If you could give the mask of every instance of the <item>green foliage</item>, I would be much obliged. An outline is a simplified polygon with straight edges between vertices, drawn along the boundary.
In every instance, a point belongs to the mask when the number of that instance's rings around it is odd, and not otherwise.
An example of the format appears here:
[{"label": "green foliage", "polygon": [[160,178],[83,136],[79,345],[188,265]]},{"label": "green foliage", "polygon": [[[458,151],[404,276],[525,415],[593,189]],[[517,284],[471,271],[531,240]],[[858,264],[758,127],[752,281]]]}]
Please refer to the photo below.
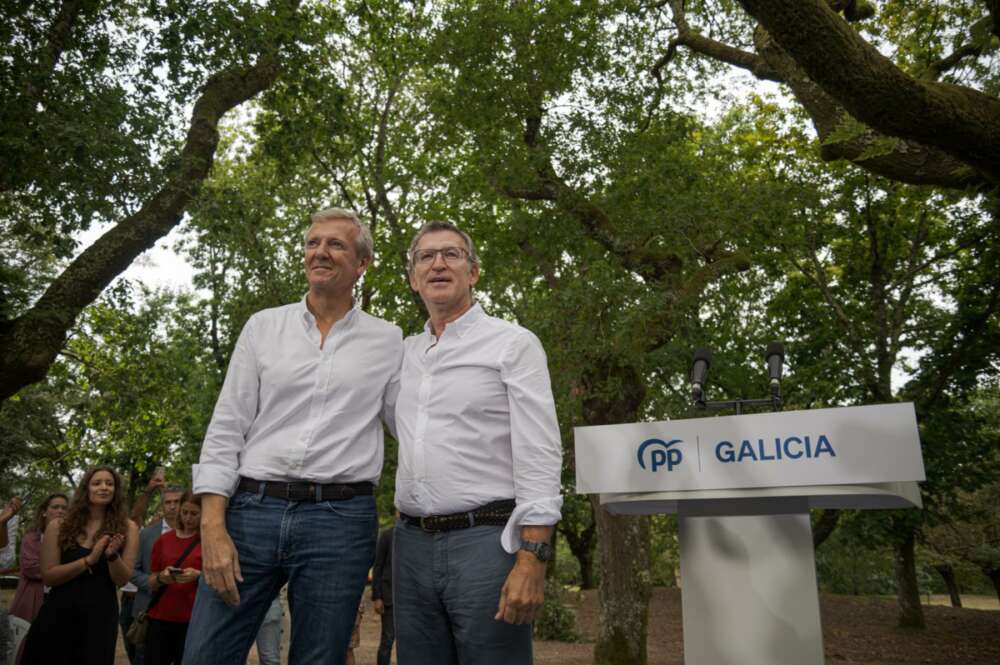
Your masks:
[{"label": "green foliage", "polygon": [[816,553],[817,579],[821,591],[831,593],[857,595],[891,595],[895,588],[892,553],[887,546],[873,547],[855,534],[848,528],[839,528]]},{"label": "green foliage", "polygon": [[551,640],[563,642],[578,642],[581,638],[576,627],[576,612],[565,604],[562,598],[563,591],[560,584],[552,580],[547,580],[546,585],[544,602],[532,625],[534,637],[541,640]]}]

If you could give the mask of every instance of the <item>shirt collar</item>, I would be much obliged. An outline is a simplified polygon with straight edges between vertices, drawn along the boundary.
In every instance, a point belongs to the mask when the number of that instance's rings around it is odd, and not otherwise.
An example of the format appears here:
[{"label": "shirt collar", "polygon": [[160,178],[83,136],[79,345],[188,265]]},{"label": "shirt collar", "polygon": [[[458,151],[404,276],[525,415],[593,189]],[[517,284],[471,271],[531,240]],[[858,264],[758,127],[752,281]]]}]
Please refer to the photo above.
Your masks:
[{"label": "shirt collar", "polygon": [[[457,319],[446,324],[445,331],[453,331],[461,338],[486,314],[478,302],[473,302],[472,306]],[[432,326],[429,319],[425,324],[424,331],[433,337],[434,335]]]},{"label": "shirt collar", "polygon": [[[298,303],[297,307],[299,312],[299,317],[306,331],[310,330],[316,326],[316,321],[314,316],[309,310],[307,304],[308,292]],[[356,312],[361,308],[356,299],[352,301],[352,306],[341,320],[334,324],[334,328],[343,325],[349,325],[356,316]]]}]

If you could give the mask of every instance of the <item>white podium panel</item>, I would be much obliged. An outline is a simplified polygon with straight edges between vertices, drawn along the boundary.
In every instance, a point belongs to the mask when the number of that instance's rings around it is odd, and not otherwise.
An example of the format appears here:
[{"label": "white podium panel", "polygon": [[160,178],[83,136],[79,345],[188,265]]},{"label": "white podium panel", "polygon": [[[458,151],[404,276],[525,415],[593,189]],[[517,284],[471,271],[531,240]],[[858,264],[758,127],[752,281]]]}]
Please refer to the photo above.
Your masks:
[{"label": "white podium panel", "polygon": [[577,491],[584,494],[719,489],[743,489],[922,481],[925,477],[913,403],[893,404],[629,424],[575,428]]},{"label": "white podium panel", "polygon": [[913,404],[906,403],[579,428],[574,429],[578,493],[599,494],[604,508],[618,514],[677,513],[679,520],[685,665],[823,665],[823,650],[809,508],[882,509],[920,507],[921,499],[917,482],[926,479]]},{"label": "white podium panel", "polygon": [[824,660],[811,529],[808,513],[772,516],[712,517],[686,517],[682,508],[679,522],[684,650],[686,665],[823,665]]},{"label": "white podium panel", "polygon": [[872,483],[865,485],[847,485],[762,488],[754,489],[702,490],[601,494],[600,501],[612,514],[635,515],[666,514],[707,515],[754,515],[785,514],[799,511],[798,499],[805,501],[805,509],[906,509],[923,506],[917,482]]}]

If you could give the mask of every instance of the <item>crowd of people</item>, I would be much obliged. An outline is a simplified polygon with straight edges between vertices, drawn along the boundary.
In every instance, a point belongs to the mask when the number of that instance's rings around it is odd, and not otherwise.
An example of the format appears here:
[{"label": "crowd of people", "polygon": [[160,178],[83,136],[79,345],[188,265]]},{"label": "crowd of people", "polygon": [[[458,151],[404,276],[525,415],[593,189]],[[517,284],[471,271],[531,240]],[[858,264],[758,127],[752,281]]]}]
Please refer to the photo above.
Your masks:
[{"label": "crowd of people", "polygon": [[[532,662],[531,624],[544,598],[544,579],[554,525],[560,517],[561,445],[544,351],[536,337],[524,328],[488,315],[472,296],[481,268],[471,237],[450,222],[429,222],[415,235],[408,252],[408,281],[430,314],[424,331],[404,340],[399,327],[363,312],[353,298],[354,289],[373,259],[371,230],[350,210],[332,208],[314,214],[304,236],[304,265],[310,289],[300,302],[255,313],[239,335],[189,489],[167,486],[158,472],[128,510],[120,475],[108,465],[88,469],[71,497],[54,493],[38,506],[33,527],[22,540],[20,584],[11,611],[30,626],[17,659],[22,665],[112,664],[120,625],[131,665],[242,665],[255,639],[262,664],[280,663],[283,587],[290,612],[292,664],[353,663],[362,615],[361,597],[371,570],[373,612],[382,619],[377,664],[388,665],[394,642],[399,665],[520,665]],[[399,441],[394,526],[378,535],[374,491],[383,463],[383,423]],[[11,501],[0,515],[5,528],[21,506]],[[146,513],[157,491],[159,513],[146,524]]]}]

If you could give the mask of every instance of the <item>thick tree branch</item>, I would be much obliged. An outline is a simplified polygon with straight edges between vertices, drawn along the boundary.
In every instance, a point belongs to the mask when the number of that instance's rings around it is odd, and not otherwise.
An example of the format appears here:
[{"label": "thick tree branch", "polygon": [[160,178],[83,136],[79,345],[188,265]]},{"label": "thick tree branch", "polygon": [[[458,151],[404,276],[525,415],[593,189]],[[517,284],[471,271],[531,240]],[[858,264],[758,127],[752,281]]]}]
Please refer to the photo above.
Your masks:
[{"label": "thick tree branch", "polygon": [[826,0],[739,0],[744,7],[794,60],[812,80],[856,118],[881,133],[935,147],[978,170],[985,179],[995,184],[1000,183],[1000,100],[967,87],[916,79],[902,71],[863,38],[830,8]]},{"label": "thick tree branch", "polygon": [[960,189],[986,184],[982,176],[967,164],[938,149],[907,140],[890,138],[870,130],[853,137],[834,142],[827,141],[849,117],[845,109],[804,73],[798,65],[771,37],[765,30],[758,28],[754,36],[757,51],[788,85],[796,99],[810,116],[822,145],[821,157],[828,161],[843,159],[854,163],[868,171],[895,181],[921,185],[929,185]]},{"label": "thick tree branch", "polygon": [[666,53],[652,70],[659,80],[659,70],[669,62],[677,46],[685,46],[696,52],[716,60],[747,70],[757,78],[779,82],[783,82],[782,76],[757,54],[742,50],[704,36],[691,28],[686,19],[683,0],[671,0],[672,19],[677,31],[677,36],[671,40]]},{"label": "thick tree branch", "polygon": [[95,8],[101,3],[97,0],[65,0],[60,6],[59,10],[48,31],[46,42],[38,54],[33,73],[25,82],[23,106],[32,113],[35,106],[39,102],[61,56],[70,41],[70,35],[76,25],[81,14]]},{"label": "thick tree branch", "polygon": [[741,252],[725,252],[716,250],[712,260],[693,271],[686,279],[670,292],[669,302],[655,311],[648,326],[649,338],[644,341],[644,351],[653,352],[671,341],[677,332],[676,318],[686,313],[695,307],[708,285],[725,275],[744,271],[750,269],[750,262],[747,256]]},{"label": "thick tree branch", "polygon": [[986,5],[988,14],[992,21],[991,33],[1000,39],[1000,0],[984,0]]},{"label": "thick tree branch", "polygon": [[526,117],[523,141],[535,159],[536,187],[529,189],[495,185],[495,189],[505,197],[516,200],[539,201],[549,201],[577,220],[591,238],[620,260],[627,269],[638,274],[648,281],[659,281],[667,275],[678,273],[682,266],[681,258],[674,253],[621,240],[615,233],[613,222],[604,210],[562,180],[557,173],[549,157],[540,144],[542,110],[538,109]]},{"label": "thick tree branch", "polygon": [[757,53],[750,53],[700,36],[690,37],[693,33],[684,16],[682,1],[672,0],[671,5],[678,36],[672,39],[666,52],[653,68],[654,76],[661,80],[660,70],[670,62],[678,45],[683,45],[700,54],[745,69],[759,78],[782,82],[788,85],[797,100],[810,115],[822,145],[821,154],[826,161],[845,160],[850,161],[870,172],[899,182],[962,189],[991,184],[967,163],[939,149],[920,144],[916,141],[889,137],[870,130],[853,137],[834,142],[826,142],[850,115],[821,87],[811,80],[793,59],[760,27],[754,34]]},{"label": "thick tree branch", "polygon": [[212,165],[219,140],[218,123],[225,113],[269,87],[277,78],[279,71],[277,60],[263,56],[255,65],[227,70],[212,76],[207,82],[194,106],[185,144],[170,170],[166,184],[134,214],[118,223],[78,256],[49,287],[36,304],[19,318],[5,323],[0,331],[0,346],[3,350],[0,360],[0,400],[6,399],[28,384],[42,379],[65,341],[66,334],[81,311],[98,297],[102,290],[138,256],[149,249],[179,223],[187,206],[199,190]]},{"label": "thick tree branch", "polygon": [[959,65],[963,60],[969,57],[978,57],[984,50],[984,46],[978,46],[970,43],[963,45],[947,56],[928,65],[923,77],[929,80],[938,80],[943,74]]},{"label": "thick tree branch", "polygon": [[376,144],[374,170],[374,182],[377,202],[382,209],[389,223],[395,228],[400,228],[400,220],[395,208],[389,198],[385,175],[386,149],[388,138],[388,123],[392,113],[394,100],[403,83],[403,75],[399,75],[388,90],[385,103],[379,115],[376,134]]}]

